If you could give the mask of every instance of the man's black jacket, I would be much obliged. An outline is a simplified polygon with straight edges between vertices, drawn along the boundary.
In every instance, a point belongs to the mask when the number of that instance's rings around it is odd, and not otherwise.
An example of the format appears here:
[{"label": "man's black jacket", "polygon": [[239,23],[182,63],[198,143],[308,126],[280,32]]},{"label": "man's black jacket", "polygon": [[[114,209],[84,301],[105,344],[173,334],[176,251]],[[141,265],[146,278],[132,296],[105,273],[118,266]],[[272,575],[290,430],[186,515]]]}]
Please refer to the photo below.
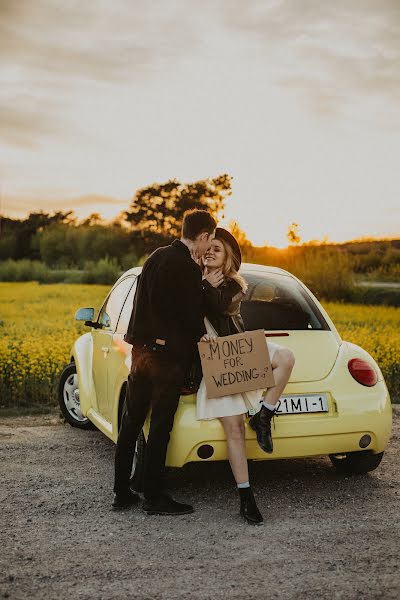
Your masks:
[{"label": "man's black jacket", "polygon": [[165,341],[165,350],[182,362],[182,366],[188,365],[197,349],[196,344],[205,331],[204,324],[204,314],[202,294],[202,276],[200,267],[194,262],[186,245],[176,239],[171,245],[157,249],[146,261],[139,279],[135,296],[132,313],[125,339],[129,344],[155,344],[157,339]]}]

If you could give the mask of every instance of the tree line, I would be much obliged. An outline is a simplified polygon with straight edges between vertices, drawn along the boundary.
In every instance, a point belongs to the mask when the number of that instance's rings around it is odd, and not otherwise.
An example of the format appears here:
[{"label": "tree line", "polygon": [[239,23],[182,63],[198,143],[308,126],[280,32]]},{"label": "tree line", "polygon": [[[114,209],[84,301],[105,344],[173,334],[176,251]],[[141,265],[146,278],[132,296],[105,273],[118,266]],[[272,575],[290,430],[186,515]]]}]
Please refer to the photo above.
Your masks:
[{"label": "tree line", "polygon": [[231,194],[231,177],[226,173],[214,178],[210,178],[192,183],[184,184],[175,179],[161,184],[157,183],[140,189],[136,192],[128,209],[110,223],[104,223],[98,214],[93,214],[79,223],[72,211],[59,211],[54,213],[32,212],[24,219],[0,218],[0,260],[11,259],[15,260],[26,259],[43,261],[49,268],[83,268],[88,260],[97,261],[105,257],[116,260],[123,269],[133,264],[159,246],[170,243],[174,238],[178,237],[184,212],[193,208],[209,210],[217,219],[224,211],[226,198]]},{"label": "tree line", "polygon": [[[208,210],[218,219],[223,216],[227,200],[232,192],[230,175],[224,174],[191,183],[182,183],[175,179],[162,183],[156,183],[137,190],[127,210],[111,222],[104,222],[96,212],[80,222],[72,211],[44,212],[32,212],[25,219],[14,219],[0,216],[0,259],[4,267],[0,274],[2,280],[22,280],[34,270],[30,261],[34,261],[38,277],[47,277],[46,281],[58,281],[64,278],[52,279],[44,270],[78,270],[92,273],[89,278],[75,280],[111,283],[119,272],[141,263],[157,246],[168,244],[179,235],[184,211],[195,208]],[[347,299],[353,294],[355,281],[359,278],[383,281],[400,281],[400,240],[363,241],[344,244],[330,244],[326,242],[301,243],[298,224],[292,222],[287,230],[288,248],[282,251],[271,247],[254,247],[237,224],[232,224],[231,229],[240,242],[245,261],[281,267],[295,274],[322,297]],[[95,272],[95,265],[100,265],[101,274]],[[19,264],[19,275],[14,274]]]}]

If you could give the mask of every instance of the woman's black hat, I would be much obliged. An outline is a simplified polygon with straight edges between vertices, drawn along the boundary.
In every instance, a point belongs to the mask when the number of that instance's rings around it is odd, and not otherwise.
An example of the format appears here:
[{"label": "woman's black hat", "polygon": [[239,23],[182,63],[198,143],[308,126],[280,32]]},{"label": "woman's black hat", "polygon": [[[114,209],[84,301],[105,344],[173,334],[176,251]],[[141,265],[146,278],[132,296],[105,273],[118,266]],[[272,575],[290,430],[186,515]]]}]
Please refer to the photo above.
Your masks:
[{"label": "woman's black hat", "polygon": [[215,239],[219,239],[222,240],[230,246],[232,250],[233,254],[233,260],[236,271],[238,271],[240,267],[242,260],[242,256],[241,252],[240,247],[235,237],[227,230],[223,228],[217,227],[215,234]]}]

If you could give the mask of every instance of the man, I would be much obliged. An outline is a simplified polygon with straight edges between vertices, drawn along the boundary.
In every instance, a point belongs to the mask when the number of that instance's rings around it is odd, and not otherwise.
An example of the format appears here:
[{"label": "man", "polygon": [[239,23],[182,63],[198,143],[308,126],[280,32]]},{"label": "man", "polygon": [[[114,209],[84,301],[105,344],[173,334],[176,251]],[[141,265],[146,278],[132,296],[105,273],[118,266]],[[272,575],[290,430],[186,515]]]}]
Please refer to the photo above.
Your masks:
[{"label": "man", "polygon": [[202,296],[202,272],[196,261],[207,251],[215,234],[216,222],[207,211],[193,210],[185,213],[183,221],[181,239],[174,241],[171,245],[157,249],[146,261],[139,279],[131,317],[125,340],[132,345],[132,365],[127,384],[125,412],[123,416],[117,444],[115,459],[114,509],[123,509],[139,502],[139,497],[129,487],[135,444],[150,408],[152,412],[144,465],[144,497],[143,510],[149,514],[177,515],[193,512],[193,507],[176,501],[162,491],[162,480],[168,443],[185,375],[197,348],[197,343],[204,332],[204,318]]}]

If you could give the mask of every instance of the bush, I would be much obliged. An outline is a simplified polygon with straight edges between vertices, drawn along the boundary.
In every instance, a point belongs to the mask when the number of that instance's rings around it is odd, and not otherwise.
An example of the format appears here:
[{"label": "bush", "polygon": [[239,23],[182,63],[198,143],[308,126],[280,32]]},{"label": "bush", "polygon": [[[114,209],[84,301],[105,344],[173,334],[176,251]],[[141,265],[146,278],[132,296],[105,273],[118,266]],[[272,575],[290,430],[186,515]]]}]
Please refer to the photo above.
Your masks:
[{"label": "bush", "polygon": [[280,250],[272,248],[251,248],[246,251],[245,256],[246,261],[279,267],[288,271],[296,276],[309,287],[314,294],[319,298],[335,300],[350,300],[354,286],[351,257],[346,253],[327,247],[306,247],[302,246]]},{"label": "bush", "polygon": [[400,307],[400,289],[372,287],[366,287],[357,286],[354,290],[349,299],[351,303],[358,303],[368,305],[380,305],[385,306]]},{"label": "bush", "polygon": [[348,300],[353,292],[354,284],[353,277],[348,256],[339,252],[321,249],[308,252],[297,258],[292,265],[292,272],[307,285],[314,294],[319,298],[335,300]]},{"label": "bush", "polygon": [[122,271],[125,271],[137,266],[139,266],[139,261],[138,257],[134,252],[130,252],[123,256],[119,261]]},{"label": "bush", "polygon": [[9,259],[0,264],[0,281],[9,282],[36,281],[43,284],[58,283],[70,283],[113,284],[122,272],[120,266],[116,260],[107,257],[96,262],[86,262],[84,271],[76,269],[49,269],[46,265],[39,261],[33,261],[26,259],[22,259],[17,261]]},{"label": "bush", "polygon": [[40,281],[49,281],[49,271],[45,265],[39,261],[32,261],[28,259],[22,259],[17,261],[12,259],[9,259],[0,264],[0,281],[7,281],[11,282],[24,281],[31,281],[35,280]]},{"label": "bush", "polygon": [[85,268],[85,273],[83,277],[83,283],[113,284],[121,274],[121,269],[116,260],[107,257],[99,260],[95,263],[91,262],[86,263]]},{"label": "bush", "polygon": [[369,281],[388,282],[400,282],[400,264],[395,264],[384,264],[379,267],[373,271],[369,272],[366,277]]}]

